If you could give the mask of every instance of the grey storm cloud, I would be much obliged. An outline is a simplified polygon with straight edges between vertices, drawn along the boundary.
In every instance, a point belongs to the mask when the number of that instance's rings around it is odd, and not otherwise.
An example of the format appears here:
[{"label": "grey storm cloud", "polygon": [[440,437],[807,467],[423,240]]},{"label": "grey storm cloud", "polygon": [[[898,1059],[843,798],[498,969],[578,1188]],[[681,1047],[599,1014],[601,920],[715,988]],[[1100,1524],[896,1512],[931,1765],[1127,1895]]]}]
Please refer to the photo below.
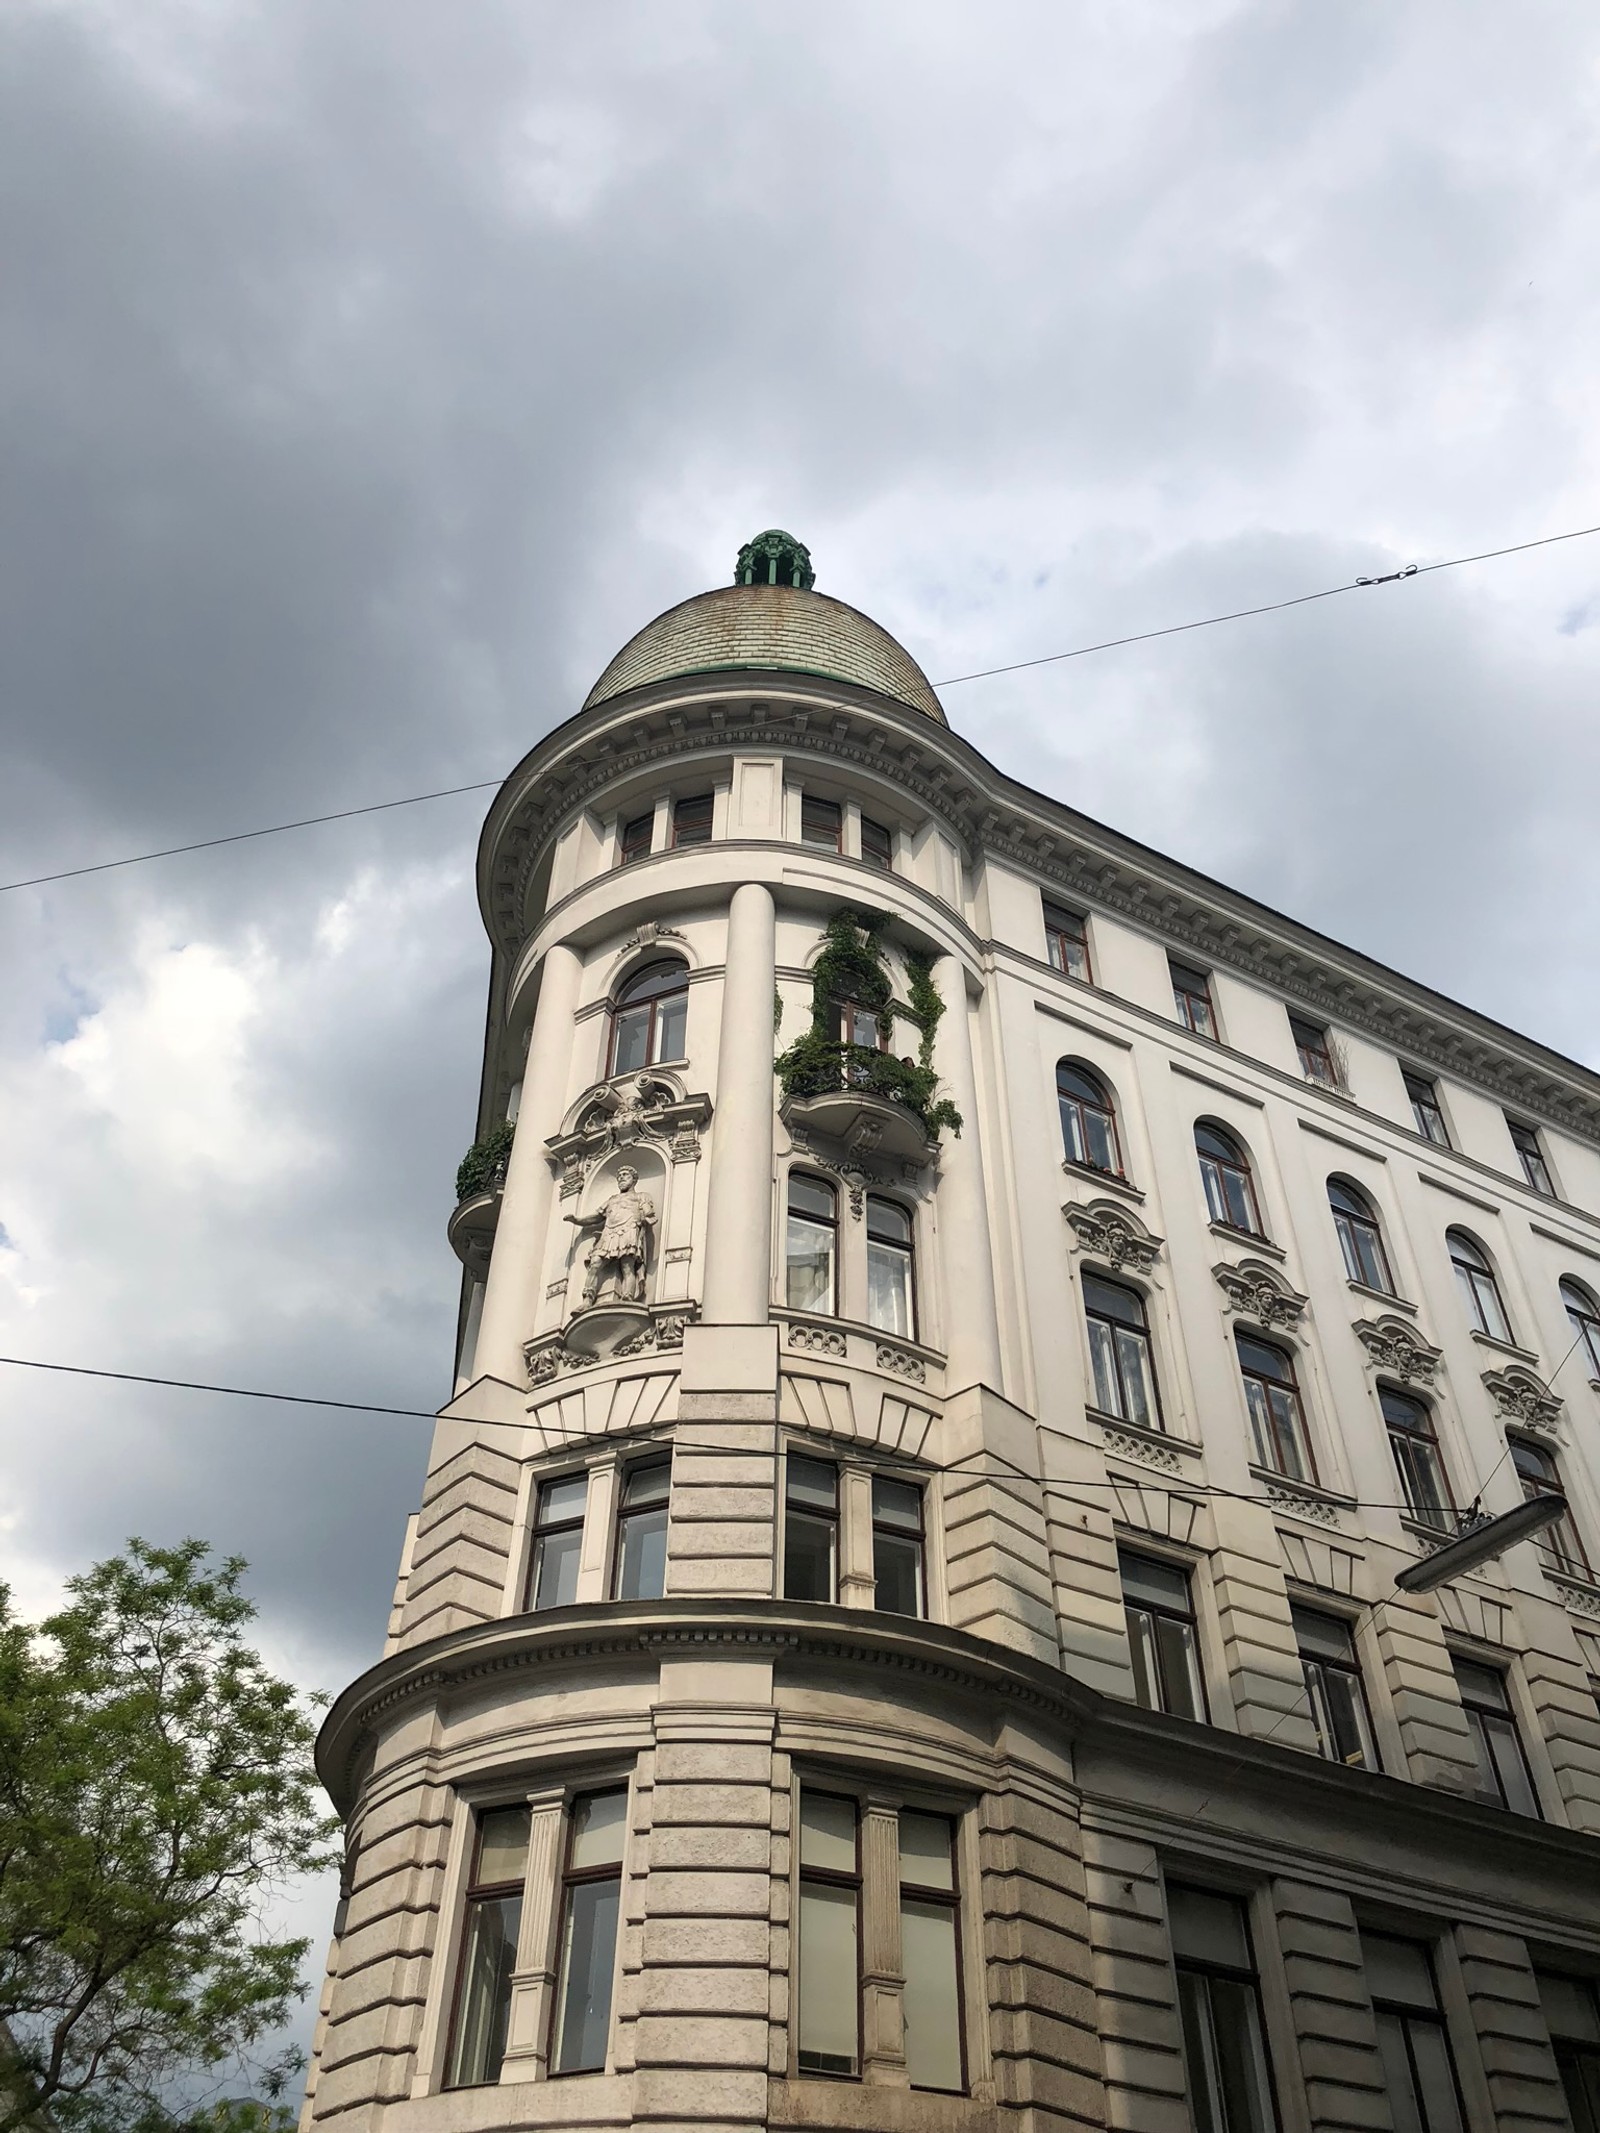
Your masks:
[{"label": "grey storm cloud", "polygon": [[[16,0],[0,23],[0,832],[6,880],[502,772],[575,704],[618,643],[663,606],[728,576],[739,541],[776,521],[811,543],[823,587],[869,610],[944,677],[1588,523],[1595,513],[1593,81],[1600,27],[1584,7],[1173,5],[698,4],[248,0]],[[443,1230],[454,1164],[473,1127],[486,964],[471,880],[479,795],[0,897],[0,1344],[6,1353],[430,1408],[446,1393],[457,1289]],[[1578,1056],[1600,1057],[1591,957],[1600,540],[949,690],[951,720],[1007,770]],[[5,1372],[0,1536],[25,1603],[124,1536],[199,1532],[249,1557],[267,1645],[308,1684],[335,1687],[374,1655],[422,1459],[423,1423]]]}]

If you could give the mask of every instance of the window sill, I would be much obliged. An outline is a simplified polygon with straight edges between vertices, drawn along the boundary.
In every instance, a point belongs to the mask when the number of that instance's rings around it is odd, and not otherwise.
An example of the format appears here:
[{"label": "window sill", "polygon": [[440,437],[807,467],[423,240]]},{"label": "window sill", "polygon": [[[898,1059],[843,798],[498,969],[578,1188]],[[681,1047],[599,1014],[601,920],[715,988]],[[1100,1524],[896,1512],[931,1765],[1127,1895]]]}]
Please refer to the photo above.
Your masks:
[{"label": "window sill", "polygon": [[1429,1553],[1435,1552],[1456,1538],[1456,1531],[1431,1525],[1402,1510],[1399,1515],[1401,1527],[1415,1538],[1424,1542]]},{"label": "window sill", "polygon": [[1208,1225],[1211,1233],[1217,1237],[1268,1255],[1280,1261],[1286,1261],[1287,1255],[1285,1249],[1277,1245],[1265,1235],[1242,1230],[1230,1225],[1213,1221]]},{"label": "window sill", "polygon": [[1417,1308],[1416,1304],[1392,1292],[1384,1291],[1354,1280],[1348,1280],[1347,1285],[1352,1292],[1376,1301],[1388,1308],[1415,1315]]},{"label": "window sill", "polygon": [[1539,1362],[1537,1353],[1525,1349],[1514,1343],[1503,1341],[1476,1328],[1470,1328],[1470,1337],[1476,1343],[1498,1354],[1505,1355],[1536,1369]]},{"label": "window sill", "polygon": [[1304,1499],[1313,1516],[1320,1513],[1358,1509],[1358,1500],[1345,1494],[1327,1489],[1319,1483],[1294,1479],[1277,1471],[1251,1463],[1248,1470],[1256,1480],[1293,1496]]},{"label": "window sill", "polygon": [[1181,1453],[1193,1458],[1202,1456],[1202,1447],[1198,1444],[1165,1431],[1152,1429],[1086,1405],[1085,1412],[1087,1417],[1100,1425],[1103,1431],[1116,1433],[1153,1450]]},{"label": "window sill", "polygon": [[1133,1185],[1121,1173],[1113,1173],[1065,1158],[1061,1166],[1065,1175],[1085,1180],[1114,1191],[1135,1202],[1143,1204],[1146,1195]]}]

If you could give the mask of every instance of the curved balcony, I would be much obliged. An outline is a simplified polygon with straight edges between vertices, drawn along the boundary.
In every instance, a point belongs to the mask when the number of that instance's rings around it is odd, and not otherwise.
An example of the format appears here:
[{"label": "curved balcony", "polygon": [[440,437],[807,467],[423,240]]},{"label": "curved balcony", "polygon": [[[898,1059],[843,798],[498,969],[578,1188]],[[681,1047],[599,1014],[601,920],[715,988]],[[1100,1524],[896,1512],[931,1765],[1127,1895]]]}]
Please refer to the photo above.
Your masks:
[{"label": "curved balcony", "polygon": [[837,1142],[855,1155],[879,1154],[926,1166],[937,1158],[936,1136],[948,1107],[936,1098],[937,1079],[932,1070],[870,1047],[809,1037],[793,1046],[780,1064],[784,1095],[781,1112],[785,1125]]}]

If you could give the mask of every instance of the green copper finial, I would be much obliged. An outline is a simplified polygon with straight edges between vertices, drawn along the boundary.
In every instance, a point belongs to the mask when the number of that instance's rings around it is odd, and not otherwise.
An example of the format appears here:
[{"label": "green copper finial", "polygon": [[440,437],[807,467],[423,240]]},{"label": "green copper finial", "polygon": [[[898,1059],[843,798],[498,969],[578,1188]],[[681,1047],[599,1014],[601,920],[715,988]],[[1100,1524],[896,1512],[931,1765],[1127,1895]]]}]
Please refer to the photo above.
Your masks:
[{"label": "green copper finial", "polygon": [[790,534],[778,529],[768,529],[743,547],[739,554],[734,582],[738,585],[777,585],[809,590],[814,587],[815,577],[808,549]]}]

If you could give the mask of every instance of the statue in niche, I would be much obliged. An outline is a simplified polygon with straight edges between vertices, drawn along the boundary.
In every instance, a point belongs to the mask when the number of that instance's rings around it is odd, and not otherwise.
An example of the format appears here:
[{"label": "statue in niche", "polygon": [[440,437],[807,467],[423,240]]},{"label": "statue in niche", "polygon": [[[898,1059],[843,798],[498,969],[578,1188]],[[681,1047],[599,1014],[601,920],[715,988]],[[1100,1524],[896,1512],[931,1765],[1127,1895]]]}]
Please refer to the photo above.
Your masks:
[{"label": "statue in niche", "polygon": [[657,1218],[653,1199],[637,1190],[638,1171],[626,1163],[617,1170],[617,1189],[595,1216],[566,1218],[582,1229],[597,1227],[599,1233],[588,1254],[582,1300],[584,1309],[597,1303],[602,1284],[610,1281],[617,1302],[633,1304],[644,1303],[651,1230]]}]

